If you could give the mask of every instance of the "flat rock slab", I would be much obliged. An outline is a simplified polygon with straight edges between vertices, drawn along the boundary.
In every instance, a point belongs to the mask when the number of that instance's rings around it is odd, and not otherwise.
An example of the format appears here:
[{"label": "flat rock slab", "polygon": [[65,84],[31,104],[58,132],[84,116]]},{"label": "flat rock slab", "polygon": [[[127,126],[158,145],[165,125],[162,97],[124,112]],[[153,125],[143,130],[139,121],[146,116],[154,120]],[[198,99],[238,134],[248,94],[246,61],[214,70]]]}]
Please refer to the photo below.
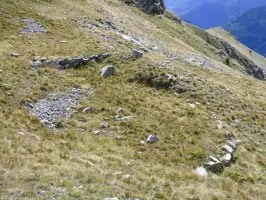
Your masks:
[{"label": "flat rock slab", "polygon": [[48,126],[51,129],[56,129],[56,120],[59,119],[66,118],[70,118],[71,111],[71,107],[76,106],[79,104],[79,99],[82,97],[93,93],[93,89],[92,88],[85,91],[82,90],[77,88],[73,88],[71,93],[70,94],[60,95],[55,95],[50,97],[46,99],[43,99],[38,102],[31,107],[28,106],[29,109],[31,114],[39,118],[41,122]]}]

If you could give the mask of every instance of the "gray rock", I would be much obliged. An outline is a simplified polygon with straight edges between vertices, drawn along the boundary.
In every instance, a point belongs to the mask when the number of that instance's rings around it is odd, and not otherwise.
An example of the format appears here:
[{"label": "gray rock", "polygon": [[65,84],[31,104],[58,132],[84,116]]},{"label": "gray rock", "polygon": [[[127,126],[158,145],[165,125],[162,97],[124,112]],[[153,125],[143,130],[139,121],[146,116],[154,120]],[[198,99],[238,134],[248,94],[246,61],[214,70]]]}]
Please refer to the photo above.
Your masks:
[{"label": "gray rock", "polygon": [[124,113],[124,109],[123,108],[119,108],[116,112],[116,114]]},{"label": "gray rock", "polygon": [[109,126],[110,125],[106,122],[102,122],[101,125],[102,128],[108,128]]},{"label": "gray rock", "polygon": [[234,150],[238,149],[237,148],[237,141],[233,140],[229,140],[228,143],[229,146]]},{"label": "gray rock", "polygon": [[229,140],[233,139],[232,138],[232,133],[230,131],[226,131],[225,135],[226,133],[226,138]]},{"label": "gray rock", "polygon": [[34,56],[33,59],[34,62],[38,61],[40,57],[41,56]]},{"label": "gray rock", "polygon": [[149,135],[148,139],[147,137],[147,142],[152,143],[154,143],[160,140],[159,139],[156,135]]},{"label": "gray rock", "polygon": [[228,153],[223,156],[222,161],[225,166],[229,166],[231,163],[232,159],[232,155],[229,153]]},{"label": "gray rock", "polygon": [[115,67],[113,66],[108,66],[104,67],[101,71],[101,76],[105,78],[111,76],[115,75]]},{"label": "gray rock", "polygon": [[216,162],[210,161],[206,163],[205,163],[204,167],[214,173],[218,173],[222,171],[223,170],[223,166],[222,162]]},{"label": "gray rock", "polygon": [[131,57],[136,58],[142,58],[143,56],[143,52],[139,51],[135,49],[133,49],[131,53]]},{"label": "gray rock", "polygon": [[37,23],[36,22],[36,21],[32,19],[27,19],[27,18],[23,20],[27,25],[28,27],[21,30],[21,32],[25,34],[28,33],[28,34],[31,33],[31,34],[33,33],[37,34],[35,33],[46,33],[46,29],[41,25]]},{"label": "gray rock", "polygon": [[83,113],[88,113],[92,111],[93,110],[92,107],[87,107],[83,109],[82,112]]},{"label": "gray rock", "polygon": [[222,150],[231,154],[234,152],[233,148],[228,145],[225,145],[221,147]]},{"label": "gray rock", "polygon": [[165,8],[164,1],[162,0],[136,0],[135,3],[136,1],[136,6],[142,10],[147,13],[156,14],[162,14],[164,12]]},{"label": "gray rock", "polygon": [[148,48],[147,48],[143,46],[139,48],[141,48],[141,50],[143,50],[144,52],[148,52],[149,51]]},{"label": "gray rock", "polygon": [[200,176],[205,177],[209,176],[208,175],[208,174],[207,170],[203,167],[197,167],[193,172]]}]

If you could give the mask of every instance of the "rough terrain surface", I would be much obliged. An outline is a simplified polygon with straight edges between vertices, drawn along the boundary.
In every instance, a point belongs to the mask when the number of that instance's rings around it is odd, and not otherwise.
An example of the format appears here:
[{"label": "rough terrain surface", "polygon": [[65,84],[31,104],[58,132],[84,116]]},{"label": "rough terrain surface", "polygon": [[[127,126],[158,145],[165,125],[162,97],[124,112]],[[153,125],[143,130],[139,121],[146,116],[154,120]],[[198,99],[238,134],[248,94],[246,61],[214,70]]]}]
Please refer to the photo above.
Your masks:
[{"label": "rough terrain surface", "polygon": [[[264,200],[266,193],[266,152],[265,148],[266,126],[265,80],[263,80],[260,63],[256,63],[254,57],[245,55],[243,51],[224,39],[181,21],[178,16],[160,8],[158,12],[148,12],[136,6],[135,2],[124,0],[81,0],[25,1],[2,0],[0,4],[1,11],[0,54],[0,199],[104,199],[108,200],[141,199],[204,199],[208,200],[219,199],[224,200],[229,199]],[[149,1],[157,5],[162,6],[162,1]],[[261,76],[256,76],[252,71],[257,69]],[[29,32],[21,33],[26,28],[32,28]],[[22,20],[31,19],[28,24]]]}]

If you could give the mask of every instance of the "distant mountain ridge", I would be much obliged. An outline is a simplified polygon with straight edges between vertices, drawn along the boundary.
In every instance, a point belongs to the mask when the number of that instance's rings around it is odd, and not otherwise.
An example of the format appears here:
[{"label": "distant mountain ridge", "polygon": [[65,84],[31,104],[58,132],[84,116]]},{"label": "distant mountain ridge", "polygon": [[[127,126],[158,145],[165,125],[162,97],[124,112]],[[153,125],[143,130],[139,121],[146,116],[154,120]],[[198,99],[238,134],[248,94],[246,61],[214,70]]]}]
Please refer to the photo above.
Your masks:
[{"label": "distant mountain ridge", "polygon": [[224,26],[224,28],[237,38],[238,38],[239,41],[255,51],[266,57],[266,6],[261,6],[249,10],[247,11],[242,15],[234,20],[230,23]]},{"label": "distant mountain ridge", "polygon": [[196,1],[192,0],[165,0],[166,7],[179,15],[182,19],[200,27],[206,29],[223,25],[230,22],[230,21],[239,16],[248,9],[263,5],[266,5],[266,0],[256,0],[252,1],[248,0],[200,0]]}]

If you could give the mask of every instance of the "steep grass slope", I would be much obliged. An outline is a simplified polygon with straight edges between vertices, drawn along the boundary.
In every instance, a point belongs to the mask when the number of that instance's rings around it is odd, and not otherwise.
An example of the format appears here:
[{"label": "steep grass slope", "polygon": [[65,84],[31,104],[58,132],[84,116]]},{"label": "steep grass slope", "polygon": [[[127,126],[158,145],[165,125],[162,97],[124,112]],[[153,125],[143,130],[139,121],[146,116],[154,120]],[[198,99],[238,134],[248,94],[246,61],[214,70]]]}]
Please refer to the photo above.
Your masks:
[{"label": "steep grass slope", "polygon": [[222,28],[218,27],[219,28],[215,28],[209,29],[206,31],[226,41],[239,51],[244,55],[261,67],[265,70],[266,70],[266,58],[255,52],[251,50],[251,49],[244,45],[236,39],[233,35]]},{"label": "steep grass slope", "polygon": [[[146,199],[264,199],[266,192],[265,128],[266,94],[264,90],[265,82],[249,77],[223,63],[223,58],[219,57],[214,46],[209,44],[188,27],[162,16],[153,16],[145,14],[136,8],[128,6],[117,0],[100,1],[88,0],[51,0],[47,1],[29,0],[2,0],[0,16],[1,25],[0,40],[0,165],[0,199],[102,199],[108,197],[123,199],[135,197]],[[94,94],[82,97],[79,105],[72,108],[70,119],[59,119],[57,133],[49,129],[36,117],[31,115],[27,106],[33,104],[54,94],[67,94],[75,87],[82,89],[94,88]],[[208,178],[202,178],[194,174],[192,170],[203,164],[207,157],[220,152],[220,146],[226,142],[225,131],[229,131],[242,142],[235,154],[235,162],[220,174],[209,173]],[[113,55],[100,63],[91,63],[81,68],[58,71],[52,68],[39,68],[34,70],[30,66],[30,62],[35,55],[51,59],[80,55],[87,56],[107,52]],[[45,34],[22,34],[21,29],[27,26],[21,19],[31,18],[48,30]],[[132,48],[140,49],[139,42],[151,49],[140,59],[129,58]],[[104,79],[100,77],[101,68],[107,65],[115,65],[117,75]],[[158,143],[140,145],[140,140],[145,140],[151,134],[156,134],[159,138]],[[125,110],[120,116],[134,116],[130,121],[116,121],[116,112],[120,107]],[[94,109],[89,113],[83,113],[82,110],[89,106]],[[114,23],[116,30],[107,25],[107,21]],[[20,57],[10,57],[11,52],[20,54]],[[110,124],[107,128],[102,127],[103,122]]]}]

